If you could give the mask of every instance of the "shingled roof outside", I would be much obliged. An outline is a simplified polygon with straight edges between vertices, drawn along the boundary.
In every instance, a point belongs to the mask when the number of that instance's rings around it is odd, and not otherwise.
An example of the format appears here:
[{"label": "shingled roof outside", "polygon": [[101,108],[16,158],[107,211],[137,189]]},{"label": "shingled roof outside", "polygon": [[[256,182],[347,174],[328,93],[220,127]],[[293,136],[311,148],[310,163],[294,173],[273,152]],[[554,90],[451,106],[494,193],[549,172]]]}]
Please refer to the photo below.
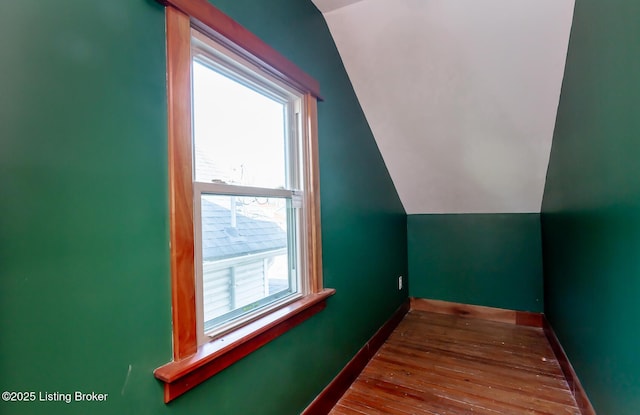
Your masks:
[{"label": "shingled roof outside", "polygon": [[236,227],[231,226],[231,210],[203,197],[201,209],[202,223],[202,238],[203,260],[211,261],[251,254],[285,248],[287,244],[287,234],[276,222],[248,217],[241,213],[236,212]]}]

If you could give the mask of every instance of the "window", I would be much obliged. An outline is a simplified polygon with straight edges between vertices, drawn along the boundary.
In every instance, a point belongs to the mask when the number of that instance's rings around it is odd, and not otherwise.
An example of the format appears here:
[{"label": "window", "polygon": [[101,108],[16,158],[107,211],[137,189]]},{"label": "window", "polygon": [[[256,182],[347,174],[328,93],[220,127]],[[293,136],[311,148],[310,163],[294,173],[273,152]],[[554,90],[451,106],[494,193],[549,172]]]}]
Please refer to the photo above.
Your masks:
[{"label": "window", "polygon": [[174,360],[153,372],[165,385],[165,403],[173,399],[324,308],[326,300],[335,290],[322,288],[316,129],[317,82],[261,41],[204,0],[165,0],[167,25],[167,58],[172,305]]},{"label": "window", "polygon": [[304,166],[301,135],[302,95],[192,28],[192,99],[194,163],[194,214],[198,335],[200,344],[217,335],[267,311],[272,307],[297,298],[306,292],[304,258],[300,248],[304,246],[305,226],[302,209]]}]

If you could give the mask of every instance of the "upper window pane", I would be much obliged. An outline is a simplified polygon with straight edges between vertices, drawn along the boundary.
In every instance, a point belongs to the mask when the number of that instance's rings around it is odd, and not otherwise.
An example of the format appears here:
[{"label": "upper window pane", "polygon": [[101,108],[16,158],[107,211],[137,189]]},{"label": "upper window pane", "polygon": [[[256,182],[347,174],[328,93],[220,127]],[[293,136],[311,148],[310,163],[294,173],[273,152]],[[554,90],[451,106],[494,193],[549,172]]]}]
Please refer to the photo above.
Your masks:
[{"label": "upper window pane", "polygon": [[287,102],[280,101],[223,74],[197,59],[193,58],[193,127],[195,154],[195,180],[201,182],[221,182],[239,185],[273,188],[287,188],[287,166],[285,160],[287,148],[286,132],[287,114]]}]

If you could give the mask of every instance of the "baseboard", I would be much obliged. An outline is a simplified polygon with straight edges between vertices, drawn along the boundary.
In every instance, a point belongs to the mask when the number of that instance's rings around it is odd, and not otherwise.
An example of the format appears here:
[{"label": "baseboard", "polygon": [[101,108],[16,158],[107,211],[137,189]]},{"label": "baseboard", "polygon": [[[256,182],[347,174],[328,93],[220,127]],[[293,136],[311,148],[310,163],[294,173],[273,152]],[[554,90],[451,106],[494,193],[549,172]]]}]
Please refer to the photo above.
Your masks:
[{"label": "baseboard", "polygon": [[335,405],[355,380],[378,350],[384,343],[401,321],[409,310],[410,306],[409,299],[401,305],[387,321],[356,354],[329,384],[309,405],[302,413],[302,415],[318,415],[327,414]]},{"label": "baseboard", "polygon": [[547,319],[543,318],[543,327],[545,334],[558,361],[565,377],[582,415],[596,415],[595,411],[573,368],[556,335]]},{"label": "baseboard", "polygon": [[411,297],[410,301],[412,310],[417,310],[433,312],[443,314],[449,314],[512,324],[542,328],[543,326],[543,314],[490,307],[473,305],[437,300],[418,298]]}]

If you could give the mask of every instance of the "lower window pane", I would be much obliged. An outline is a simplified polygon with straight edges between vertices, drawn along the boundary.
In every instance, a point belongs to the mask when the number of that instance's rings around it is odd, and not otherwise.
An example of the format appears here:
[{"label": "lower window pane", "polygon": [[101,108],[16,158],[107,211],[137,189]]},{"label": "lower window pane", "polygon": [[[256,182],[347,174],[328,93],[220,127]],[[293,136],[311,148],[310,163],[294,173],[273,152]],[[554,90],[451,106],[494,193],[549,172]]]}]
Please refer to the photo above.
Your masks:
[{"label": "lower window pane", "polygon": [[203,295],[203,319],[205,332],[209,332],[233,319],[256,310],[297,292],[297,283],[294,277],[295,261],[291,234],[289,200],[284,198],[266,198],[246,196],[201,195],[201,231]]}]

